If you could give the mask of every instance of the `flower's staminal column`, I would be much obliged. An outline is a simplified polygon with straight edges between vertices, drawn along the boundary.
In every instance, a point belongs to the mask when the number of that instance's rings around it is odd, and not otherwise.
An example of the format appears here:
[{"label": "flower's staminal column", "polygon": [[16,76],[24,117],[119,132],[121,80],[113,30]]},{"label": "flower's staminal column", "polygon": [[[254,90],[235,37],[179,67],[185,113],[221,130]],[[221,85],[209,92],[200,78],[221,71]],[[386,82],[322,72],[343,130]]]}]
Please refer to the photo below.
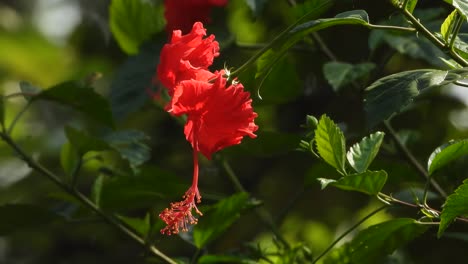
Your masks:
[{"label": "flower's staminal column", "polygon": [[166,208],[166,209],[158,215],[166,223],[166,227],[161,230],[161,233],[166,235],[177,234],[181,231],[187,232],[190,225],[196,224],[199,220],[191,213],[193,208],[197,214],[201,216],[204,215],[197,209],[196,203],[201,203],[201,196],[198,189],[198,179],[199,173],[198,156],[198,152],[194,150],[193,153],[193,161],[194,165],[193,172],[193,178],[191,187],[187,190],[183,197],[183,201],[171,203],[170,209]]}]

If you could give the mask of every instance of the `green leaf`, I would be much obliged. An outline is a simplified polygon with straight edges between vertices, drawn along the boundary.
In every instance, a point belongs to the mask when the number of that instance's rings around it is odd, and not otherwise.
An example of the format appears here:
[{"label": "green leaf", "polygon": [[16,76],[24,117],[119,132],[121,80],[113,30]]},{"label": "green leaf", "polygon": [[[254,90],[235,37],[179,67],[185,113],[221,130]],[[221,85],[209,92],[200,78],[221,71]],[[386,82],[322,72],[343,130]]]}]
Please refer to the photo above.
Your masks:
[{"label": "green leaf", "polygon": [[409,0],[406,5],[406,11],[407,9],[410,13],[414,13],[413,12],[418,2],[418,0]]},{"label": "green leaf", "polygon": [[154,34],[162,30],[165,23],[163,13],[164,10],[162,0],[155,6],[151,1],[137,0],[112,0],[109,11],[110,17],[109,25],[114,36],[122,49],[129,54],[136,54],[140,45]]},{"label": "green leaf", "polygon": [[61,165],[64,171],[67,175],[71,175],[77,166],[79,162],[80,156],[78,152],[74,146],[71,143],[68,142],[64,143],[61,149],[60,158]]},{"label": "green leaf", "polygon": [[427,69],[416,70],[401,72],[387,76],[376,81],[365,89],[365,109],[367,116],[368,126],[371,127],[388,118],[393,114],[398,112],[413,101],[415,97],[419,95],[422,90],[438,85],[442,85],[455,80],[457,77],[451,75],[448,71]]},{"label": "green leaf", "polygon": [[336,187],[345,190],[357,191],[365,193],[371,195],[375,195],[379,193],[383,187],[387,179],[387,173],[383,170],[379,171],[368,171],[361,173],[353,174],[343,177],[332,185]]},{"label": "green leaf", "polygon": [[79,82],[73,81],[62,83],[43,91],[31,99],[34,100],[47,100],[56,102],[72,108],[82,113],[88,117],[103,124],[113,128],[114,126],[112,115],[108,101],[102,96],[94,91],[93,88],[81,85]]},{"label": "green leaf", "polygon": [[465,18],[468,17],[468,2],[465,0],[443,0],[446,2],[450,4],[456,9],[461,12],[461,13]]},{"label": "green leaf", "polygon": [[104,179],[99,199],[101,208],[109,210],[120,211],[131,209],[144,209],[153,206],[164,198],[173,200],[180,199],[190,183],[185,182],[171,172],[165,171],[155,167],[143,166],[138,174],[134,176],[118,176]]},{"label": "green leaf", "polygon": [[457,188],[454,193],[447,197],[447,199],[443,206],[443,209],[440,216],[441,221],[440,222],[439,229],[437,235],[440,238],[448,226],[454,221],[456,217],[461,216],[468,216],[468,179],[464,180],[462,185]]},{"label": "green leaf", "polygon": [[267,0],[245,0],[247,5],[248,5],[255,17],[259,16],[261,13],[263,9],[265,4],[266,4]]},{"label": "green leaf", "polygon": [[42,90],[41,88],[34,86],[30,83],[25,81],[20,81],[19,85],[20,87],[20,89],[23,94],[24,98],[28,101],[32,99],[32,97],[33,97],[40,93]]},{"label": "green leaf", "polygon": [[150,100],[150,93],[152,86],[152,79],[156,72],[156,66],[159,62],[159,53],[164,42],[161,38],[155,43],[152,41],[142,46],[140,51],[137,55],[129,57],[118,69],[112,81],[110,89],[110,101],[112,109],[112,112],[116,120],[121,121],[130,114],[140,109],[144,104]]},{"label": "green leaf", "polygon": [[0,121],[1,129],[4,130],[5,128],[5,100],[4,96],[1,96],[0,99]]},{"label": "green leaf", "polygon": [[144,219],[133,217],[128,217],[120,215],[118,215],[118,218],[123,221],[123,222],[129,226],[139,234],[144,237],[146,237],[151,228],[150,223],[150,218],[149,214],[146,214]]},{"label": "green leaf", "polygon": [[203,212],[203,219],[199,221],[197,225],[194,226],[193,233],[194,244],[199,248],[205,247],[208,243],[213,241],[225,231],[240,217],[240,213],[249,206],[249,198],[247,193],[242,192],[233,195],[220,201]]},{"label": "green leaf", "polygon": [[127,160],[132,168],[135,168],[142,164],[150,158],[150,152],[151,150],[145,142],[150,138],[147,135],[141,131],[135,130],[126,130],[122,131],[116,131],[109,134],[105,136],[104,140],[114,149],[118,151],[121,157]]},{"label": "green leaf", "polygon": [[18,231],[22,231],[26,229],[35,228],[40,228],[51,223],[55,221],[60,221],[64,219],[56,214],[50,211],[35,205],[25,204],[7,204],[0,206],[0,236],[5,236],[13,233]]},{"label": "green leaf", "polygon": [[434,173],[437,170],[445,166],[449,163],[463,156],[468,154],[468,139],[463,139],[465,140],[451,141],[435,149],[430,156],[428,160],[428,171],[430,175]]},{"label": "green leaf", "polygon": [[346,175],[345,166],[345,139],[343,134],[341,130],[330,118],[323,114],[318,124],[318,126],[315,132],[315,140],[318,152],[322,159],[342,173]]},{"label": "green leaf", "polygon": [[[272,47],[266,50],[258,60],[256,78],[263,76],[269,72],[271,67],[280,60],[281,57],[295,44],[311,33],[319,30],[338,25],[357,25],[368,26],[369,24],[368,14],[363,10],[353,10],[355,11],[350,11],[339,14],[333,18],[321,19],[309,21],[302,24],[294,24],[287,33],[277,38],[271,43]],[[328,4],[328,1],[323,1],[318,8],[312,11],[315,12],[320,12],[321,9],[327,8]]]},{"label": "green leaf", "polygon": [[93,184],[91,192],[91,196],[92,200],[98,208],[100,208],[101,200],[100,202],[101,196],[101,194],[105,179],[106,176],[104,174],[100,174],[95,180]]},{"label": "green leaf", "polygon": [[375,68],[375,64],[371,63],[362,63],[353,65],[353,64],[338,62],[326,62],[323,67],[323,71],[324,75],[328,82],[333,88],[337,92],[343,87],[350,84],[355,81],[360,79],[366,76]]},{"label": "green leaf", "polygon": [[421,224],[413,219],[403,218],[398,218],[371,226],[357,234],[353,240],[332,251],[324,261],[325,264],[353,263],[366,264],[382,263],[382,259],[393,252],[393,251],[411,241],[425,232],[430,227],[427,225]]},{"label": "green leaf", "polygon": [[457,10],[455,10],[446,18],[441,26],[440,31],[442,36],[445,40],[447,42],[449,38],[450,34],[456,20]]},{"label": "green leaf", "polygon": [[262,104],[280,104],[287,103],[292,101],[301,95],[303,89],[295,65],[290,58],[283,57],[271,68],[271,72],[267,75],[261,76],[257,82],[257,89],[259,89],[258,94],[261,95],[262,101],[259,102]]},{"label": "green leaf", "polygon": [[368,137],[364,137],[360,142],[355,144],[351,147],[347,153],[347,159],[350,164],[356,171],[356,172],[361,173],[367,170],[367,169],[374,159],[378,152],[381,144],[383,140],[385,134],[382,132],[377,132],[372,134]]},{"label": "green leaf", "polygon": [[244,257],[227,255],[203,255],[198,261],[197,263],[202,264],[207,264],[228,263],[249,264],[254,264],[259,262]]},{"label": "green leaf", "polygon": [[327,179],[321,178],[318,179],[323,189],[329,185],[345,190],[356,191],[371,195],[375,195],[379,193],[383,187],[387,179],[387,173],[382,170],[380,171],[368,171],[361,173],[348,175],[343,177],[338,180]]},{"label": "green leaf", "polygon": [[74,128],[69,126],[65,126],[65,132],[66,136],[69,141],[74,147],[78,154],[82,156],[90,151],[101,151],[108,150],[110,147],[105,141],[96,137],[91,136],[82,131],[80,131]]}]

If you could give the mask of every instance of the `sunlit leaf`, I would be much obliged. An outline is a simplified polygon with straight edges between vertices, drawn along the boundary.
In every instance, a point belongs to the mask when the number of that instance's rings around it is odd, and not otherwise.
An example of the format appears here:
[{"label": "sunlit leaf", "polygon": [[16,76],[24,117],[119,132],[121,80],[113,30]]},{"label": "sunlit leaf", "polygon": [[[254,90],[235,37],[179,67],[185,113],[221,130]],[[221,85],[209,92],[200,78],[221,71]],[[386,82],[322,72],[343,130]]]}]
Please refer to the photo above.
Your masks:
[{"label": "sunlit leaf", "polygon": [[315,140],[318,152],[321,158],[341,172],[346,174],[345,169],[345,139],[343,134],[341,130],[330,118],[324,115],[320,119],[316,130],[315,131]]},{"label": "sunlit leaf", "polygon": [[199,248],[205,247],[208,243],[213,241],[225,231],[239,218],[242,211],[249,207],[249,198],[247,193],[238,193],[234,195],[224,199],[212,206],[207,210],[203,211],[203,219],[198,224],[194,226],[193,233],[194,244]]},{"label": "sunlit leaf", "polygon": [[359,173],[366,171],[369,166],[372,162],[377,154],[379,150],[385,134],[382,132],[377,132],[372,134],[368,137],[364,137],[360,142],[355,144],[351,147],[347,153],[347,159],[350,165]]},{"label": "sunlit leaf", "polygon": [[441,221],[440,222],[438,233],[438,237],[441,237],[443,233],[450,224],[454,221],[456,217],[461,216],[468,216],[468,179],[466,179],[455,191],[454,193],[447,197],[446,202],[444,203],[442,212],[440,216]]},{"label": "sunlit leaf", "polygon": [[338,62],[326,62],[323,67],[323,71],[324,75],[328,82],[333,88],[337,92],[343,87],[350,84],[355,81],[360,79],[366,76],[375,68],[375,64],[371,63],[362,63],[353,65],[353,64]]},{"label": "sunlit leaf", "polygon": [[407,3],[405,8],[411,13],[413,13],[414,10],[418,2],[418,0],[409,0]]},{"label": "sunlit leaf", "polygon": [[40,228],[51,223],[55,221],[60,221],[64,219],[53,212],[37,206],[29,204],[6,204],[1,206],[0,207],[0,235],[3,236],[8,235],[17,231],[25,230],[31,228]]},{"label": "sunlit leaf", "polygon": [[365,108],[367,115],[368,125],[371,127],[388,118],[393,114],[398,112],[408,105],[425,89],[440,85],[444,85],[464,78],[467,74],[466,69],[456,69],[448,71],[428,69],[423,69],[419,70],[415,70],[402,72],[390,75],[380,79],[371,84],[365,91]]},{"label": "sunlit leaf", "polygon": [[251,259],[248,259],[244,257],[227,255],[203,255],[198,261],[197,263],[202,264],[207,264],[228,263],[249,264],[254,264],[259,262]]},{"label": "sunlit leaf", "polygon": [[447,42],[450,35],[450,33],[453,28],[456,16],[458,11],[456,10],[454,10],[444,21],[442,25],[440,31],[443,38],[444,38]]},{"label": "sunlit leaf", "polygon": [[351,174],[343,177],[338,180],[327,179],[321,178],[318,179],[323,189],[329,185],[345,190],[356,191],[371,195],[375,195],[379,193],[383,187],[387,179],[387,173],[382,170],[380,171],[369,171],[361,173],[355,174]]},{"label": "sunlit leaf", "polygon": [[54,86],[43,91],[36,96],[33,97],[32,100],[47,100],[56,102],[72,108],[82,113],[87,117],[96,121],[102,124],[114,128],[114,122],[108,101],[102,96],[94,91],[94,89],[90,87],[84,86],[78,82],[74,81],[69,81]]},{"label": "sunlit leaf", "polygon": [[439,147],[433,151],[428,160],[428,169],[429,175],[433,173],[437,170],[445,166],[449,163],[459,158],[468,154],[468,138],[463,140],[455,141],[451,141]]},{"label": "sunlit leaf", "polygon": [[465,0],[443,0],[446,2],[450,4],[457,10],[461,12],[461,15],[462,13],[464,17],[468,17],[468,2]]},{"label": "sunlit leaf", "polygon": [[324,261],[325,264],[357,263],[362,264],[369,264],[380,263],[384,257],[390,254],[398,248],[403,246],[425,232],[429,227],[428,225],[420,224],[413,219],[403,218],[399,218],[371,226],[357,234],[353,240],[340,247],[333,250]]},{"label": "sunlit leaf", "polygon": [[139,47],[144,41],[149,39],[152,35],[162,30],[165,24],[163,14],[164,9],[161,1],[156,5],[150,1],[138,0],[112,0],[109,12],[109,25],[114,36],[122,49],[129,54],[137,54]]}]

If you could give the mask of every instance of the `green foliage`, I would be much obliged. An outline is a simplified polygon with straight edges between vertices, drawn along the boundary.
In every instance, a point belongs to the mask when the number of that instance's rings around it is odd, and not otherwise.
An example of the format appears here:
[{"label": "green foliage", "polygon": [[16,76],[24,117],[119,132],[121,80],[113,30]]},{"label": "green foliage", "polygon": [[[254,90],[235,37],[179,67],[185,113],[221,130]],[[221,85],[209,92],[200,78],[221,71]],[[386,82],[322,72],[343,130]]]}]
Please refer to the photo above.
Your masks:
[{"label": "green foliage", "polygon": [[349,263],[358,263],[363,264],[380,263],[384,257],[405,244],[424,233],[430,226],[419,223],[412,219],[404,218],[399,218],[375,225],[372,226],[358,233],[353,240],[334,250],[330,254],[325,260],[324,263],[328,264]]},{"label": "green foliage", "polygon": [[375,64],[371,63],[362,63],[353,65],[353,64],[338,62],[329,62],[324,64],[323,68],[323,72],[326,79],[336,92],[342,88],[366,76],[375,68]]},{"label": "green foliage", "polygon": [[76,167],[78,166],[79,160],[81,158],[78,152],[75,148],[71,143],[67,142],[67,143],[63,144],[61,149],[60,158],[60,162],[63,169],[67,175],[72,175]]},{"label": "green foliage", "polygon": [[440,30],[442,37],[446,40],[444,41],[448,42],[449,37],[452,30],[455,25],[454,22],[455,24],[457,13],[459,11],[455,10],[446,18],[441,26]]},{"label": "green foliage", "polygon": [[370,195],[377,195],[382,189],[387,179],[387,173],[382,170],[380,171],[367,171],[362,173],[352,174],[343,177],[338,180],[327,179],[321,178],[318,179],[321,184],[322,190],[329,185],[331,185],[340,189],[361,192]]},{"label": "green foliage", "polygon": [[198,261],[199,264],[206,264],[227,263],[231,263],[248,264],[252,264],[257,263],[259,262],[253,260],[242,257],[226,255],[203,255]]},{"label": "green foliage", "polygon": [[351,147],[347,153],[347,159],[350,165],[354,168],[356,172],[361,173],[367,170],[367,169],[374,159],[379,151],[382,142],[385,134],[382,132],[377,132],[372,134],[368,137],[364,137],[360,142],[355,144]]},{"label": "green foliage", "polygon": [[468,179],[456,189],[454,193],[447,197],[445,204],[443,205],[443,209],[439,219],[441,219],[437,236],[441,237],[444,232],[449,225],[459,216],[464,216],[468,215]]},{"label": "green foliage", "polygon": [[417,5],[418,1],[419,0],[409,0],[406,5],[405,9],[409,11],[411,13],[413,12]]},{"label": "green foliage", "polygon": [[368,125],[372,127],[384,120],[388,118],[393,114],[401,111],[415,99],[423,90],[440,85],[444,85],[463,78],[467,73],[463,70],[452,70],[448,71],[427,69],[417,70],[401,72],[384,77],[376,81],[366,88],[365,101],[365,108],[367,116]]},{"label": "green foliage", "polygon": [[54,86],[42,91],[30,100],[46,100],[56,102],[72,108],[82,113],[87,117],[112,128],[114,127],[114,123],[108,101],[101,95],[95,92],[93,88],[83,85],[76,81],[69,81]]},{"label": "green foliage", "polygon": [[37,206],[29,204],[6,204],[1,206],[0,207],[0,215],[3,215],[0,219],[0,235],[5,236],[19,231],[23,231],[27,229],[36,229],[41,228],[45,226],[54,222],[62,221],[64,219],[53,212]]},{"label": "green foliage", "polygon": [[109,25],[114,36],[122,49],[129,54],[135,54],[139,51],[139,46],[145,41],[149,39],[152,35],[162,30],[164,26],[164,24],[162,0],[156,6],[149,1],[139,0],[112,0],[109,11]]},{"label": "green foliage", "polygon": [[341,130],[330,118],[324,115],[320,118],[316,131],[315,129],[315,140],[317,149],[319,154],[322,159],[335,168],[340,172],[346,176],[345,165],[345,139],[343,134]]},{"label": "green foliage", "polygon": [[[339,14],[333,18],[313,20],[300,24],[293,24],[294,27],[290,27],[286,33],[279,36],[271,43],[271,47],[264,52],[258,60],[256,78],[263,76],[268,74],[270,70],[291,47],[309,34],[319,30],[334,26],[347,24],[350,25],[369,25],[369,21],[367,13],[363,10],[356,10],[354,11],[350,11]],[[320,6],[312,12],[320,12],[320,8],[327,8],[327,1],[320,2]]]},{"label": "green foliage", "polygon": [[468,140],[461,140],[457,141],[451,141],[435,149],[430,156],[428,160],[428,170],[429,174],[433,174],[437,170],[445,166],[451,162],[459,158],[468,154]]},{"label": "green foliage", "polygon": [[240,213],[253,204],[249,204],[249,198],[247,193],[238,193],[220,201],[214,205],[208,208],[203,211],[203,220],[194,227],[193,234],[194,243],[199,248],[204,248],[209,243],[213,241],[217,238],[224,232],[240,217]]},{"label": "green foliage", "polygon": [[468,17],[468,3],[464,0],[443,0],[446,2],[450,4],[464,16],[465,18]]},{"label": "green foliage", "polygon": [[121,131],[116,131],[105,135],[104,140],[110,147],[118,152],[122,158],[128,161],[130,165],[134,169],[142,164],[149,159],[150,155],[150,149],[146,143],[149,139],[147,135],[143,132],[138,130],[123,130]]},{"label": "green foliage", "polygon": [[156,65],[158,64],[159,56],[159,52],[162,46],[161,44],[155,44],[151,42],[142,46],[138,54],[130,57],[119,67],[114,77],[110,86],[110,101],[112,109],[112,112],[116,120],[121,121],[130,114],[140,109],[149,100],[151,92],[158,93],[163,89],[160,85],[155,92],[153,91],[152,84],[152,79],[156,72]]}]

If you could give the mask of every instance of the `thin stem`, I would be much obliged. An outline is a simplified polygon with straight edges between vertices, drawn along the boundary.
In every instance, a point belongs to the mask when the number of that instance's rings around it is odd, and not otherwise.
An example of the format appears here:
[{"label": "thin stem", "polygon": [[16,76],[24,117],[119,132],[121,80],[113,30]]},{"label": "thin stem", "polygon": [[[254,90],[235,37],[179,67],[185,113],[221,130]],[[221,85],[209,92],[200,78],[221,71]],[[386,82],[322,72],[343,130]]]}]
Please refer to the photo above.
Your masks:
[{"label": "thin stem", "polygon": [[368,219],[377,213],[389,206],[385,205],[373,211],[369,214],[363,218],[350,228],[341,235],[330,244],[312,263],[313,264],[315,263],[328,253],[335,245],[351,232],[359,226]]},{"label": "thin stem", "polygon": [[[289,249],[290,247],[289,243],[285,239],[280,232],[272,220],[270,214],[265,208],[261,207],[256,207],[255,212],[262,222],[268,226],[269,228],[278,239],[282,243],[285,248]],[[221,164],[225,171],[228,177],[231,181],[237,191],[242,192],[247,192],[245,188],[243,187],[235,173],[226,159],[222,157],[222,164]]]},{"label": "thin stem", "polygon": [[422,24],[414,15],[404,8],[400,8],[400,10],[405,16],[413,25],[417,30],[419,32],[420,32],[435,45],[445,52],[446,50],[449,56],[461,65],[465,67],[468,66],[468,62],[462,57],[457,53],[454,50],[450,49],[448,45],[444,43],[439,39]]},{"label": "thin stem", "polygon": [[[86,207],[95,213],[108,223],[136,242],[143,246],[146,246],[144,239],[143,239],[113,216],[107,214],[100,209],[84,195],[76,189],[65,184],[60,178],[29,156],[20,146],[16,144],[8,134],[4,133],[0,133],[0,138],[9,145],[28,166],[47,178],[69,194],[73,196]],[[173,264],[177,263],[154,246],[149,246],[148,250],[168,263]]]},{"label": "thin stem", "polygon": [[450,43],[449,44],[449,49],[452,50],[456,39],[461,28],[464,22],[464,19],[462,15],[457,11],[455,27],[453,30],[453,32],[451,35]]},{"label": "thin stem", "polygon": [[6,133],[10,136],[14,128],[19,120],[27,110],[31,104],[31,101],[28,101],[26,105],[20,110],[15,117],[8,128],[7,127]]},{"label": "thin stem", "polygon": [[427,171],[424,168],[405,145],[403,143],[398,136],[396,132],[393,128],[388,121],[384,121],[384,124],[386,129],[396,144],[401,153],[405,156],[409,163],[417,170],[419,174],[425,178],[425,180],[430,182],[430,183],[433,187],[442,197],[446,198],[447,196],[446,192],[445,192],[435,180],[431,178]]}]

